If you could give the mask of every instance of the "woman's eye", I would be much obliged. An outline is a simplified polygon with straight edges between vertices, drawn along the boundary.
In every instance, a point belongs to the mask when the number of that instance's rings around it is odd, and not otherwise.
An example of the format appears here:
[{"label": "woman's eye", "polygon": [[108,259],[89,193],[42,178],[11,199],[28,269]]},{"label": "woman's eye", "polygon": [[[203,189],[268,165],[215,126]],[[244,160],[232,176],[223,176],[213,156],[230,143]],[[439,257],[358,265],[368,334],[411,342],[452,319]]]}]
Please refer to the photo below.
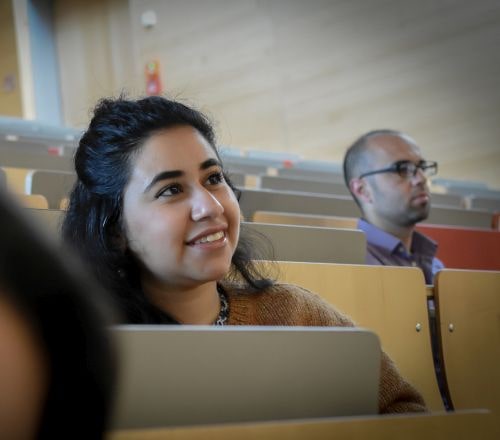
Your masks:
[{"label": "woman's eye", "polygon": [[176,184],[173,184],[161,189],[156,195],[156,198],[163,197],[168,197],[176,195],[182,193],[182,189],[180,185]]},{"label": "woman's eye", "polygon": [[220,184],[220,183],[224,182],[224,176],[222,172],[218,172],[212,174],[208,177],[207,182],[212,185]]}]

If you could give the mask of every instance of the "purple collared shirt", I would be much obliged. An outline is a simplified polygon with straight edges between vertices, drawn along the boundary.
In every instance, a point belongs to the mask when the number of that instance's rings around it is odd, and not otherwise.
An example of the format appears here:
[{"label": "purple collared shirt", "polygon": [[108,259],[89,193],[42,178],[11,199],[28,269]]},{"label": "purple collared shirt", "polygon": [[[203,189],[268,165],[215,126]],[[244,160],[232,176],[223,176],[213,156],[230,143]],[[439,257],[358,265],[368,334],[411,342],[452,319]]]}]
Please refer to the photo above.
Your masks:
[{"label": "purple collared shirt", "polygon": [[435,256],[437,251],[437,243],[417,231],[413,232],[411,251],[409,254],[400,240],[394,236],[359,218],[358,223],[358,229],[364,230],[367,241],[367,247],[366,264],[373,265],[412,266],[421,268],[424,274],[426,284],[432,284],[434,275],[440,270],[444,268],[443,263]]}]

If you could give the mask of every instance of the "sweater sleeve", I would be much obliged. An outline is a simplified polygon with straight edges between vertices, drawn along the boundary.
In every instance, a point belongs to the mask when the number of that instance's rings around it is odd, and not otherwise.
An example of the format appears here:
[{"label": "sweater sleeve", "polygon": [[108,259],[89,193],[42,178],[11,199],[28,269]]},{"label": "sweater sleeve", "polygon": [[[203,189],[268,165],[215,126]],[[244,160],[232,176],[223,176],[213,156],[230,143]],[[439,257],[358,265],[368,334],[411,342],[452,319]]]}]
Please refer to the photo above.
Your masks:
[{"label": "sweater sleeve", "polygon": [[423,398],[418,391],[401,376],[394,363],[390,357],[382,350],[380,382],[379,391],[379,414],[390,413],[421,412],[428,411]]},{"label": "sweater sleeve", "polygon": [[[379,392],[379,413],[389,413],[422,412],[427,411],[423,398],[417,390],[402,377],[392,359],[382,350],[381,357],[381,366]],[[306,315],[304,324],[314,326],[355,326],[354,322],[347,316],[335,308],[325,301],[318,295],[298,286],[287,286],[290,292],[293,292],[301,304],[302,313]]]}]

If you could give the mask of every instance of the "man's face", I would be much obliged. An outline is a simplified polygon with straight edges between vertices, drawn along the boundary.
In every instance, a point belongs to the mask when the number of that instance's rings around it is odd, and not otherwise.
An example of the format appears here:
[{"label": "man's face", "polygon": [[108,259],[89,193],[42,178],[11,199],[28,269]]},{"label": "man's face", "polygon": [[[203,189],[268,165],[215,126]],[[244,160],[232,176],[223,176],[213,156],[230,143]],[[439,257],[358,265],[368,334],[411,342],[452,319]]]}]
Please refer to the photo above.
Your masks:
[{"label": "man's face", "polygon": [[[365,201],[364,206],[369,221],[385,229],[409,227],[427,218],[430,210],[430,197],[427,179],[423,172],[419,169],[414,177],[403,177],[396,173],[382,173],[364,177],[367,192],[369,196],[369,201]],[[390,135],[381,135],[371,138],[363,172],[386,168],[399,161],[409,161],[416,164],[423,159],[417,145],[409,138]]]}]

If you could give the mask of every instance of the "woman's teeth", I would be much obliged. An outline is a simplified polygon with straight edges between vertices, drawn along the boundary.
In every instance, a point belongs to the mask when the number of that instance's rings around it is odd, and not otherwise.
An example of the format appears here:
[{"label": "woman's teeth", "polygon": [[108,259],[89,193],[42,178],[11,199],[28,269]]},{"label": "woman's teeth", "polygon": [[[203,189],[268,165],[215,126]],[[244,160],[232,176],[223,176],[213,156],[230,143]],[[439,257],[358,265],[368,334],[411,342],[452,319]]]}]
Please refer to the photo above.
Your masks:
[{"label": "woman's teeth", "polygon": [[224,236],[224,232],[222,231],[212,234],[208,235],[198,240],[196,240],[194,244],[198,244],[216,241],[222,239]]}]

